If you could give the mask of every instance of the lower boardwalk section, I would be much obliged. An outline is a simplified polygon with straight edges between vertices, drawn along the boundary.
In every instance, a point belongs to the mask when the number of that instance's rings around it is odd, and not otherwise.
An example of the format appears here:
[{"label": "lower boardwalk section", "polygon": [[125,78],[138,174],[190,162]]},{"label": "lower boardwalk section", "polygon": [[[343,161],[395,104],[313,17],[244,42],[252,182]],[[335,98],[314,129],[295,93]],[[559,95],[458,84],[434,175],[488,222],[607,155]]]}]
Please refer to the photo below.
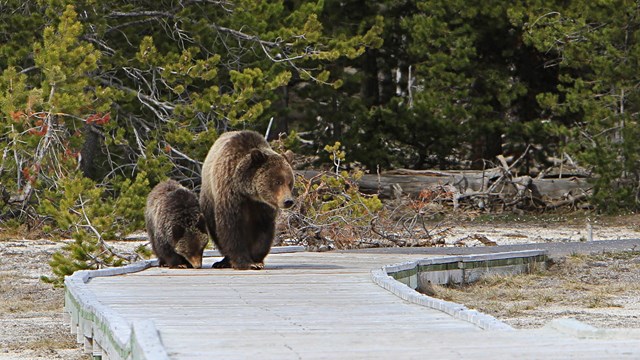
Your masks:
[{"label": "lower boardwalk section", "polygon": [[[423,255],[338,253],[291,253],[270,255],[266,260],[266,269],[261,271],[241,271],[213,269],[172,269],[143,266],[133,272],[118,274],[81,274],[67,280],[67,310],[71,315],[70,321],[88,350],[103,358],[192,359],[246,359],[250,358],[283,359],[387,359],[462,358],[601,359],[640,358],[640,339],[631,333],[608,332],[605,337],[593,332],[573,333],[547,328],[536,330],[509,330],[508,325],[499,330],[484,330],[469,322],[455,318],[443,312],[403,300],[374,283],[370,272],[385,265],[422,259]],[[220,259],[208,258],[205,267]]]}]

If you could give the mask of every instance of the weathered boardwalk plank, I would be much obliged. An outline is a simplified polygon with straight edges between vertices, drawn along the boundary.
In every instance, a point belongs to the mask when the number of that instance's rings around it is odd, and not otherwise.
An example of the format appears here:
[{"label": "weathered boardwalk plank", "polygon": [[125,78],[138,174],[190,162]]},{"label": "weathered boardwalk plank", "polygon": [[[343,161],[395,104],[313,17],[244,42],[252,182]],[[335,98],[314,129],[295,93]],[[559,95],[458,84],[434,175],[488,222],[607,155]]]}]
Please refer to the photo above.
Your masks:
[{"label": "weathered boardwalk plank", "polygon": [[[153,267],[139,272],[115,276],[91,278],[85,289],[101,305],[131,324],[152,320],[158,332],[162,348],[170,359],[244,359],[257,357],[271,359],[296,359],[449,358],[611,359],[640,358],[640,338],[633,332],[578,338],[550,329],[506,331],[487,331],[439,311],[404,301],[373,283],[370,271],[383,265],[420,259],[425,255],[332,253],[296,253],[269,255],[264,271],[242,271],[211,269],[170,269]],[[136,358],[141,355],[123,350],[124,357]],[[205,262],[205,267],[217,259],[210,259]]]}]

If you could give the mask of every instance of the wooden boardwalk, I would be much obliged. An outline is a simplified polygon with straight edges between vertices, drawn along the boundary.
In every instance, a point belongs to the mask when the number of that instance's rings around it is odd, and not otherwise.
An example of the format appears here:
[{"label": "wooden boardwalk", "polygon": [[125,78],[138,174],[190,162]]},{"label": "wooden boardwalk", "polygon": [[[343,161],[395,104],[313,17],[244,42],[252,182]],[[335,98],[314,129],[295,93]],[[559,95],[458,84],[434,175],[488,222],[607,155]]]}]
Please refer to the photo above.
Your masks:
[{"label": "wooden boardwalk", "polygon": [[[111,276],[80,276],[83,281],[67,281],[67,309],[71,315],[70,321],[88,350],[103,358],[196,359],[250,359],[389,359],[460,358],[599,359],[640,358],[640,337],[637,331],[601,331],[573,325],[561,332],[563,325],[534,330],[485,330],[443,312],[405,301],[371,281],[371,271],[384,265],[420,259],[425,255],[339,253],[309,253],[269,254],[264,271],[242,271],[211,269],[172,269],[152,267],[136,272]],[[208,266],[220,258],[207,258],[204,266]]]}]

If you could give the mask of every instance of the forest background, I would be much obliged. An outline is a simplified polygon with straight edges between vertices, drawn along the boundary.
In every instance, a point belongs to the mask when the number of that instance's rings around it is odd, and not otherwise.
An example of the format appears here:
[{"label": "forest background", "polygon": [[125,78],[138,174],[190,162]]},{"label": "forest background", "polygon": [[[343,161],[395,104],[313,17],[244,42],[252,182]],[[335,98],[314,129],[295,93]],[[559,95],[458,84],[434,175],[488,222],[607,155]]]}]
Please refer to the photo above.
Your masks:
[{"label": "forest background", "polygon": [[[490,167],[498,155],[520,159],[516,173],[534,175],[557,160],[588,169],[593,183],[591,203],[599,212],[635,211],[640,208],[640,128],[638,122],[640,103],[640,2],[627,0],[573,1],[534,0],[469,2],[460,0],[304,1],[213,0],[129,1],[8,0],[0,2],[0,217],[3,227],[28,225],[58,236],[70,234],[77,242],[52,261],[60,276],[84,268],[128,261],[104,250],[104,241],[142,227],[145,197],[153,186],[169,176],[198,191],[202,160],[220,132],[248,128],[264,133],[272,120],[268,138],[299,154],[318,155],[327,162],[374,172],[397,168],[426,169],[481,169]],[[365,201],[363,206],[375,210],[379,203]]]}]

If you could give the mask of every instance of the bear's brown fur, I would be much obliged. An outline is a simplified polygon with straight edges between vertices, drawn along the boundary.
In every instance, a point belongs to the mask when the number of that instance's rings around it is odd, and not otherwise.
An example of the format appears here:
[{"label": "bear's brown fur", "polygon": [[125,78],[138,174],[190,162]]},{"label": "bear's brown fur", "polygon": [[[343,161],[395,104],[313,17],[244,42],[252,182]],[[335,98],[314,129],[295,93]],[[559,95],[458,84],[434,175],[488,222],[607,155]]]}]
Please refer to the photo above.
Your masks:
[{"label": "bear's brown fur", "polygon": [[208,236],[204,219],[200,210],[197,195],[173,180],[167,180],[155,186],[148,196],[145,214],[146,226],[152,248],[158,259],[160,266],[197,268],[201,268],[204,249],[208,242]]},{"label": "bear's brown fur", "polygon": [[225,259],[214,264],[215,268],[233,267],[235,269],[262,269],[264,259],[270,251],[275,232],[275,221],[278,209],[291,207],[294,203],[292,194],[294,175],[288,159],[273,151],[262,135],[252,131],[239,131],[223,133],[211,148],[203,164],[200,203],[208,232]]}]

